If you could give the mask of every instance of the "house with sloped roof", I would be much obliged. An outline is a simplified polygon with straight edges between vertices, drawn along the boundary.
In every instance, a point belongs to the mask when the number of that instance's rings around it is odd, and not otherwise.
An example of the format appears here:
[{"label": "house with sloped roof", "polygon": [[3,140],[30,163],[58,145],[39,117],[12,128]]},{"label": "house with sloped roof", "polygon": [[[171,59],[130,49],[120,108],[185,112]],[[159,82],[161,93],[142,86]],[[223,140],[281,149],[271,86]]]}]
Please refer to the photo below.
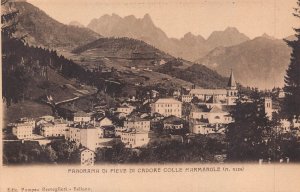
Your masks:
[{"label": "house with sloped roof", "polygon": [[98,123],[97,121],[97,126],[101,127],[104,126],[112,126],[113,125],[112,120],[107,117],[103,116],[105,117],[100,118],[99,121]]}]

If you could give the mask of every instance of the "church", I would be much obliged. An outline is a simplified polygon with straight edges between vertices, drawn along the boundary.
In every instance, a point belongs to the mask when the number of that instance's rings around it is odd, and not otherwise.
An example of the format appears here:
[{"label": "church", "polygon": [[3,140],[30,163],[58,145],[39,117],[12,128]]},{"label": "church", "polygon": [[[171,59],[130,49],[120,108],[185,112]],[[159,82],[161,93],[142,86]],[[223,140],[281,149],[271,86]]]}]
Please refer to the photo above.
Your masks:
[{"label": "church", "polygon": [[231,72],[227,86],[227,88],[225,89],[191,89],[190,93],[189,91],[189,96],[192,97],[196,97],[204,103],[211,102],[211,100],[216,100],[223,105],[236,105],[236,100],[238,97],[238,93],[237,86],[233,73],[232,69]]}]

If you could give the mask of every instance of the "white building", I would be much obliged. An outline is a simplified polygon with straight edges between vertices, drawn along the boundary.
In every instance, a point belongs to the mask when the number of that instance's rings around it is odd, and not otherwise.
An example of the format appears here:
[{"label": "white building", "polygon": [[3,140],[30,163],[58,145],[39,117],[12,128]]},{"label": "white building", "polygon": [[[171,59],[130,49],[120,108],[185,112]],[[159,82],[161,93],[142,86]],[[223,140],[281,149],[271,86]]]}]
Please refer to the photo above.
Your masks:
[{"label": "white building", "polygon": [[128,130],[121,132],[121,141],[124,143],[126,147],[131,148],[142,147],[148,144],[150,140],[148,133],[148,132],[137,131],[133,129],[129,129],[131,130]]},{"label": "white building", "polygon": [[12,129],[12,131],[13,135],[14,135],[19,139],[31,139],[33,136],[33,131],[32,124],[28,123],[16,123]]},{"label": "white building", "polygon": [[70,126],[69,131],[68,138],[70,141],[74,141],[79,147],[80,145],[82,146],[93,151],[97,148],[98,142],[100,137],[100,133],[98,129],[94,127],[94,125],[86,123],[87,124],[77,124]]},{"label": "white building", "polygon": [[151,114],[158,113],[164,116],[169,116],[173,115],[181,118],[182,114],[182,104],[180,101],[176,100],[173,98],[162,98],[160,99],[159,99],[154,103],[151,104]]},{"label": "white building", "polygon": [[29,124],[32,128],[32,130],[34,130],[36,123],[34,119],[33,118],[29,118],[25,117],[24,118],[20,118],[17,122],[18,123],[24,123]]},{"label": "white building", "polygon": [[66,133],[69,131],[68,122],[62,119],[57,119],[52,122],[48,122],[40,125],[40,134],[45,137],[55,137],[66,136]]},{"label": "white building", "polygon": [[199,120],[191,120],[190,123],[190,132],[196,134],[203,134],[203,135],[215,133],[219,133],[224,134],[225,132],[225,126],[221,124],[209,124],[205,122],[203,122]]},{"label": "white building", "polygon": [[141,118],[136,116],[131,116],[133,117],[130,117],[126,120],[124,122],[124,128],[127,129],[131,129],[131,128],[141,131],[150,131],[150,120],[144,119]]},{"label": "white building", "polygon": [[76,122],[90,122],[91,120],[91,119],[90,115],[82,111],[77,111],[79,112],[74,113],[74,116],[73,121]]}]

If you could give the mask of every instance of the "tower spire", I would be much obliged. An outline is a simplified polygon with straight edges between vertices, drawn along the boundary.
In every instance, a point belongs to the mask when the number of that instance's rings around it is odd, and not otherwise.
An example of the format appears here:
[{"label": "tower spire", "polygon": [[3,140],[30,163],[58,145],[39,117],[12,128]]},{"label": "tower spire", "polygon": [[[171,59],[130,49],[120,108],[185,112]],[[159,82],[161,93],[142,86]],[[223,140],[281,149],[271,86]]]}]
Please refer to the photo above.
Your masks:
[{"label": "tower spire", "polygon": [[233,74],[233,70],[231,68],[231,72],[230,77],[228,83],[227,87],[228,85],[228,88],[235,89],[236,87],[236,82]]}]

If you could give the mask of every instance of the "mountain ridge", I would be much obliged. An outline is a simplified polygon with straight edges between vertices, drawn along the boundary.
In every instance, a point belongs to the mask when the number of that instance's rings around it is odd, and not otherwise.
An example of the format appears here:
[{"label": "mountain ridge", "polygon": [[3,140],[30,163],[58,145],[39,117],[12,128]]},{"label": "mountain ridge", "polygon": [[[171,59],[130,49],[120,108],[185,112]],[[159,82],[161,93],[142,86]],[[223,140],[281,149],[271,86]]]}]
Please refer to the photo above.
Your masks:
[{"label": "mountain ridge", "polygon": [[202,56],[206,55],[209,51],[218,46],[230,46],[238,44],[248,40],[250,40],[247,36],[239,32],[236,28],[230,27],[227,28],[223,31],[215,31],[206,39],[199,35],[195,35],[188,31],[183,37],[179,39],[175,38],[169,38],[165,32],[161,29],[155,25],[149,14],[145,14],[143,18],[137,18],[132,15],[121,17],[116,14],[110,15],[106,14],[96,19],[92,19],[90,23],[86,26],[96,32],[106,37],[127,37],[142,40],[164,51],[169,53],[174,56],[186,59],[192,61]]},{"label": "mountain ridge", "polygon": [[97,39],[102,36],[87,28],[84,28],[73,26],[63,24],[55,20],[48,15],[43,11],[28,2],[23,1],[21,2],[16,2],[14,3],[17,10],[19,10],[19,17],[18,30],[21,34],[25,34],[27,35],[26,39],[29,44],[39,46],[44,46],[50,48],[64,47],[68,47],[73,48],[87,43]]},{"label": "mountain ridge", "polygon": [[228,47],[217,47],[204,57],[195,61],[196,62],[204,65],[216,71],[222,75],[227,74],[232,69],[233,69],[237,80],[245,86],[258,87],[262,89],[269,89],[274,87],[282,87],[284,84],[284,75],[290,60],[290,56],[291,50],[283,40],[271,38],[268,36],[264,35],[234,46]]}]

